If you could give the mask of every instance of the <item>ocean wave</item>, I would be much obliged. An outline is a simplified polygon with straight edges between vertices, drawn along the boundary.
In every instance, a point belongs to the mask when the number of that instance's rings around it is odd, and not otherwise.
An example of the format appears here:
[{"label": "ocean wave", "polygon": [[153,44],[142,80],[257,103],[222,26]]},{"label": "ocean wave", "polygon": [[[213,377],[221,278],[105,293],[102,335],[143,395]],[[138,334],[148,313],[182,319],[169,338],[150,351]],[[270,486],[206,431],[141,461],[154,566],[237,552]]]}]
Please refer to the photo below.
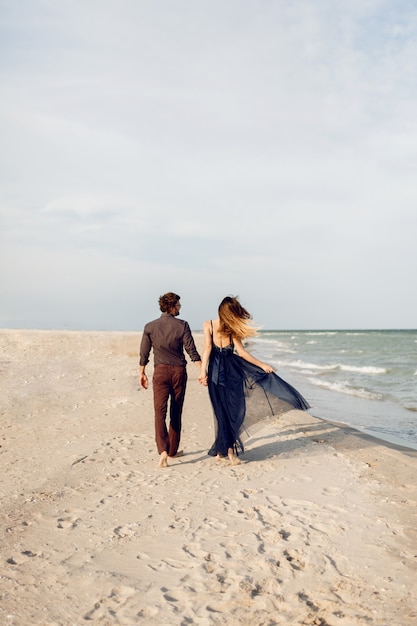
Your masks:
[{"label": "ocean wave", "polygon": [[280,364],[289,367],[307,370],[334,371],[339,370],[339,371],[356,372],[364,374],[376,375],[388,373],[388,370],[384,368],[372,366],[357,366],[341,364],[342,363],[321,365],[300,360],[295,361],[283,362]]},{"label": "ocean wave", "polygon": [[262,346],[271,346],[277,351],[287,353],[296,353],[296,350],[290,347],[290,344],[284,342],[280,342],[275,339],[261,338],[255,337],[257,338],[247,343],[252,343],[259,346],[262,344]]},{"label": "ocean wave", "polygon": [[310,370],[331,370],[336,368],[326,365],[320,365],[299,360],[295,361],[281,361],[279,364],[283,366],[301,369]]},{"label": "ocean wave", "polygon": [[384,374],[388,373],[388,370],[384,368],[372,366],[351,366],[347,365],[339,364],[338,369],[345,371],[349,371],[362,373],[369,374]]},{"label": "ocean wave", "polygon": [[305,332],[305,335],[317,336],[334,335],[338,334],[338,331],[311,331],[309,332]]},{"label": "ocean wave", "polygon": [[344,383],[340,382],[333,382],[327,381],[320,379],[314,378],[310,378],[309,381],[313,384],[317,386],[325,388],[329,390],[344,394],[372,400],[382,400],[383,396],[380,394],[370,392],[362,388],[358,388],[352,387]]}]

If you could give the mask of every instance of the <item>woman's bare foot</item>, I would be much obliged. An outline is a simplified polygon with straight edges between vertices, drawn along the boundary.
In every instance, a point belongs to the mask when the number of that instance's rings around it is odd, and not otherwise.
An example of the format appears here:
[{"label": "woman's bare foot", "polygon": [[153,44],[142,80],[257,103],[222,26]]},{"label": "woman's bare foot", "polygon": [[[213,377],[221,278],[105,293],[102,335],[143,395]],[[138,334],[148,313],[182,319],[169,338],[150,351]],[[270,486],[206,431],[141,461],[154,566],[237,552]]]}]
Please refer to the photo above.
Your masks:
[{"label": "woman's bare foot", "polygon": [[234,453],[232,448],[229,448],[228,453],[228,455],[231,465],[234,465],[233,466],[241,464],[241,462],[237,456]]},{"label": "woman's bare foot", "polygon": [[160,459],[158,465],[160,468],[168,467],[168,463],[167,461],[168,455],[166,451],[165,451],[160,454]]}]

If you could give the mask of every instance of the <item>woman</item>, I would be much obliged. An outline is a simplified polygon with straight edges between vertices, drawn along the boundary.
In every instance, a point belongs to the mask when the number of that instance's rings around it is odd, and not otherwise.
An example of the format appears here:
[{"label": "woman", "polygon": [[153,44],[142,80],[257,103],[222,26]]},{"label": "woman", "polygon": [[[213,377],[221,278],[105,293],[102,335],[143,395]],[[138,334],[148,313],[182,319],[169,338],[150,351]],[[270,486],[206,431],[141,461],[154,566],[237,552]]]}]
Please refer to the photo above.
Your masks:
[{"label": "woman", "polygon": [[204,385],[208,385],[209,394],[215,417],[216,439],[208,454],[219,458],[228,456],[232,465],[239,465],[238,450],[244,452],[241,436],[245,431],[248,436],[250,425],[272,415],[281,414],[293,408],[305,410],[310,407],[298,391],[275,374],[272,366],[257,359],[245,349],[242,342],[256,334],[256,330],[249,322],[251,315],[240,303],[237,297],[227,297],[222,300],[218,310],[219,319],[206,321],[203,326],[204,342],[201,370],[199,381]]}]

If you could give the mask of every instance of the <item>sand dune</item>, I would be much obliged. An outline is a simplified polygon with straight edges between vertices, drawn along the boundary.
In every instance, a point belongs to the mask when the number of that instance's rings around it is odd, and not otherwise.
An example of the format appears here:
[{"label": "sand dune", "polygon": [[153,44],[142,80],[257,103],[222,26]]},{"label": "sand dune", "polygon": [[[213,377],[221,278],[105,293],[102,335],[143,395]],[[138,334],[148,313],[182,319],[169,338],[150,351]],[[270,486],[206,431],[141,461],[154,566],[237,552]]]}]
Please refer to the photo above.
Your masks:
[{"label": "sand dune", "polygon": [[[213,421],[206,388],[199,386],[195,367],[190,364],[182,440],[185,456],[171,460],[169,468],[159,470],[153,431],[152,393],[137,386],[139,333],[0,331],[1,336],[0,376],[3,391],[0,428],[1,490],[1,526],[0,623],[25,626],[29,624],[56,625],[102,624],[270,626],[281,625],[357,626],[362,624],[399,626],[417,623],[417,455],[413,451],[383,444],[343,426],[317,420],[304,412],[292,411],[268,424],[248,444],[240,466],[206,456],[213,439]],[[201,348],[201,334],[195,337]]]}]

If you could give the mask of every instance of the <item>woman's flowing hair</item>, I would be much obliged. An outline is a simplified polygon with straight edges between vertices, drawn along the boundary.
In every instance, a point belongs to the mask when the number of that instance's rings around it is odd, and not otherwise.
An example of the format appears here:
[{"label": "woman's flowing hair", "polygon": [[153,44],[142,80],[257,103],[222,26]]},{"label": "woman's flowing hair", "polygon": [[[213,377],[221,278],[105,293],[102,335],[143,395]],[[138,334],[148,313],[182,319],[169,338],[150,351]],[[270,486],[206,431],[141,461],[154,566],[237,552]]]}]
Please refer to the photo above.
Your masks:
[{"label": "woman's flowing hair", "polygon": [[256,328],[248,322],[253,318],[250,314],[240,303],[237,296],[226,296],[220,304],[218,311],[220,324],[219,327],[219,332],[225,336],[234,336],[242,340],[246,338],[255,336],[256,332]]}]

